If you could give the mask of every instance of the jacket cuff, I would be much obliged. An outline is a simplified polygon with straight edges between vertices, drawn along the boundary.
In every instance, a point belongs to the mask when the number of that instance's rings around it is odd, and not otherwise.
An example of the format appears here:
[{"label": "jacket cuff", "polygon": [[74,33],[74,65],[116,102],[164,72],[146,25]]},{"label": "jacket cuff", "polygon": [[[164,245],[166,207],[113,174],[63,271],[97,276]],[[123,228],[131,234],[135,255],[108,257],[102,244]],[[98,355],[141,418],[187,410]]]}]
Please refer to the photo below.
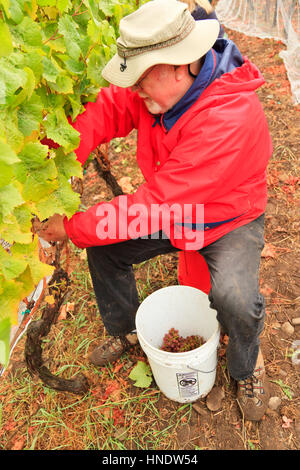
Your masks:
[{"label": "jacket cuff", "polygon": [[64,227],[67,234],[69,238],[72,242],[75,245],[79,248],[87,248],[81,244],[80,243],[76,238],[76,236],[74,236],[72,228],[72,217],[69,221],[66,215],[63,220]]}]

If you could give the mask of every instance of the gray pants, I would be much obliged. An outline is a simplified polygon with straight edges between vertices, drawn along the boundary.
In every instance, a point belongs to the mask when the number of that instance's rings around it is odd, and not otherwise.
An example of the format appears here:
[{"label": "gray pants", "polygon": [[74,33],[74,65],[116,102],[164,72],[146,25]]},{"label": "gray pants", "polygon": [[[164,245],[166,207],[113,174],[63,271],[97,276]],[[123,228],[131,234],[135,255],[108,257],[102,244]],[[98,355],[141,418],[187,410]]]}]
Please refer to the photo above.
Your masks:
[{"label": "gray pants", "polygon": [[[199,251],[206,261],[210,272],[211,280],[211,289],[209,295],[211,307],[217,311],[217,317],[223,331],[229,336],[229,340],[226,353],[230,375],[237,380],[242,380],[252,375],[256,362],[259,346],[259,336],[263,328],[265,312],[263,296],[259,293],[259,271],[261,251],[264,245],[264,214],[250,223],[234,230],[208,246]],[[109,335],[125,335],[135,328],[135,315],[139,305],[138,295],[132,265],[137,264],[161,254],[179,251],[171,245],[169,240],[162,237],[158,239],[150,239],[140,238],[110,245],[87,248],[88,261],[96,298],[103,322]]]}]

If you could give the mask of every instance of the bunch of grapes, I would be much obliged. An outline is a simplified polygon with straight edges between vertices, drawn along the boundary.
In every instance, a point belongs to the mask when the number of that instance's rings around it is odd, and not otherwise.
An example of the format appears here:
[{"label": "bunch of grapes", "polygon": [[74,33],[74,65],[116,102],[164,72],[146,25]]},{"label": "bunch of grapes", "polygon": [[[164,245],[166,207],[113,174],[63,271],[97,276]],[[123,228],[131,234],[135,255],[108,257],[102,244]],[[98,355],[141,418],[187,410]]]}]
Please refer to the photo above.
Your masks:
[{"label": "bunch of grapes", "polygon": [[201,336],[197,335],[192,335],[185,338],[179,335],[179,331],[172,327],[164,336],[162,345],[160,349],[164,351],[171,352],[184,352],[192,350],[197,348],[204,344],[204,340]]}]

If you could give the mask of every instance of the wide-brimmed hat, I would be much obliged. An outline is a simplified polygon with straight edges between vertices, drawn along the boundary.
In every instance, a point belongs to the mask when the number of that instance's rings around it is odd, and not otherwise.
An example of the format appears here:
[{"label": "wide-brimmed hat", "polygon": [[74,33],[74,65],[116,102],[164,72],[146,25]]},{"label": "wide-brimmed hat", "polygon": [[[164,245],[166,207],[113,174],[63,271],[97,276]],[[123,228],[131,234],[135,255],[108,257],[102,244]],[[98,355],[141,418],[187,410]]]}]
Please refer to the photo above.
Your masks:
[{"label": "wide-brimmed hat", "polygon": [[176,0],[151,0],[133,13],[123,18],[119,25],[120,36],[117,40],[117,53],[104,68],[102,72],[104,79],[111,83],[124,88],[134,85],[145,71],[152,66],[158,64],[168,64],[177,65],[190,64],[206,54],[213,45],[218,37],[220,26],[216,19],[195,21],[188,9],[187,4]]}]

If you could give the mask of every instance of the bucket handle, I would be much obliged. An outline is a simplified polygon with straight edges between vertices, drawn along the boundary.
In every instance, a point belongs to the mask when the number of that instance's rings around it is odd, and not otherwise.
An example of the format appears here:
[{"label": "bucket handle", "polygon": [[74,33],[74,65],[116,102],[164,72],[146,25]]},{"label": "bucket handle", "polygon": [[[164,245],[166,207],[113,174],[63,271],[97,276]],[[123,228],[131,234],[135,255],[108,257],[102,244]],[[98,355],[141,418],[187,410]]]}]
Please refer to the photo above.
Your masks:
[{"label": "bucket handle", "polygon": [[186,365],[186,367],[192,370],[202,373],[212,373],[216,371],[217,366],[213,369],[209,371],[203,371],[192,367],[188,365]]}]

